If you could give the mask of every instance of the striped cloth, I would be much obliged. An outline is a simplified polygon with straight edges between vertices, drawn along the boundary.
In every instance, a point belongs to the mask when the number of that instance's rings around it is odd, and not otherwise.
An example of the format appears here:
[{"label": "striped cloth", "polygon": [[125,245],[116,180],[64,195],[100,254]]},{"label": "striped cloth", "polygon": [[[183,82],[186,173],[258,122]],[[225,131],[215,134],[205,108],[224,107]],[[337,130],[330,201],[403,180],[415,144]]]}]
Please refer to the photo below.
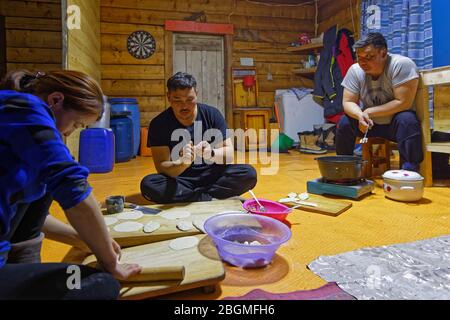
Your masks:
[{"label": "striped cloth", "polygon": [[[388,43],[389,52],[406,56],[410,58],[415,62],[419,69],[428,69],[433,67],[433,48],[432,25],[431,0],[362,0],[361,29],[361,36],[365,36],[368,32],[380,32],[385,36]],[[381,10],[381,22],[378,29],[376,25],[369,29],[367,22],[373,11],[367,9],[373,5],[377,5]]]},{"label": "striped cloth", "polygon": [[[432,9],[431,0],[362,0],[361,5],[361,38],[371,32],[379,32],[383,34],[387,40],[389,52],[406,56],[412,59],[420,70],[429,69],[433,67],[433,43],[432,20]],[[375,5],[380,8],[381,18],[381,23],[369,24],[374,13],[371,7]],[[434,92],[432,86],[429,89],[430,100],[429,104],[430,118],[430,125],[433,129],[433,100]]]}]

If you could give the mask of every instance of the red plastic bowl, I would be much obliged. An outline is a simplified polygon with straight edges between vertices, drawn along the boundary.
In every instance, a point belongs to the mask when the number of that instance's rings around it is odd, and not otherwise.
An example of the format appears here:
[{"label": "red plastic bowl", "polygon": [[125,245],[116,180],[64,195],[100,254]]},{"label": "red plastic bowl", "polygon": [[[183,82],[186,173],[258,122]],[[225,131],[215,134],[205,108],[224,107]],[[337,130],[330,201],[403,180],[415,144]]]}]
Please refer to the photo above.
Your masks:
[{"label": "red plastic bowl", "polygon": [[258,210],[258,206],[257,202],[253,199],[246,200],[243,205],[243,208],[250,213],[257,214],[273,218],[280,221],[284,221],[289,213],[293,210],[292,209],[280,203],[274,201],[262,199],[257,200],[266,208],[266,212],[262,212]]}]

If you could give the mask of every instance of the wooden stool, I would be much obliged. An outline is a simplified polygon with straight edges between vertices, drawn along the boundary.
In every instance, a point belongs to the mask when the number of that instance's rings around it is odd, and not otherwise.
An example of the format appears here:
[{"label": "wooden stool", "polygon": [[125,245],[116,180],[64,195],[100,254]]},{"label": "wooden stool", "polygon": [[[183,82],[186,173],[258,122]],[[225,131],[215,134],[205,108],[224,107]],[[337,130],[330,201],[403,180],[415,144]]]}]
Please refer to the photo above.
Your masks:
[{"label": "wooden stool", "polygon": [[[368,138],[368,142],[362,145],[362,155],[363,159],[368,161],[364,168],[364,176],[367,178],[371,178],[373,175],[373,168],[378,168],[382,164],[386,164],[386,171],[390,169],[391,165],[390,161],[391,147],[391,142],[387,139],[376,137]],[[373,152],[373,145],[380,145],[379,153],[376,156]]]}]

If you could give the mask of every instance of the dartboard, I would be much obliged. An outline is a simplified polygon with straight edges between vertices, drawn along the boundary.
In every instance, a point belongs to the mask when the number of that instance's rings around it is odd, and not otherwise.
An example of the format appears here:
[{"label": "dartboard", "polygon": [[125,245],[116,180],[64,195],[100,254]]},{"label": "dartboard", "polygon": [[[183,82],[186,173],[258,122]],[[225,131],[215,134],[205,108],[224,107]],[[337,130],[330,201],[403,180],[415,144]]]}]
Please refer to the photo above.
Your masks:
[{"label": "dartboard", "polygon": [[146,59],[150,57],[154,53],[156,49],[156,42],[152,35],[145,31],[136,31],[131,34],[128,38],[127,43],[128,52],[133,56],[138,59]]}]

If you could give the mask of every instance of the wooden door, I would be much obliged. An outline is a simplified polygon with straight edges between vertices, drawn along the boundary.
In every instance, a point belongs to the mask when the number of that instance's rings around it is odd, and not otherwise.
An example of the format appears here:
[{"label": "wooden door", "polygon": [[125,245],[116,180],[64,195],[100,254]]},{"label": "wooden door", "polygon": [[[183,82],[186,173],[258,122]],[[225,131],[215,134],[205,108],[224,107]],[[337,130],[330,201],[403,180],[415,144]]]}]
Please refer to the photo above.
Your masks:
[{"label": "wooden door", "polygon": [[174,35],[173,74],[180,71],[189,73],[193,75],[197,81],[198,103],[204,103],[219,109],[225,118],[225,99],[224,62],[224,49],[222,36],[216,36],[192,34],[175,34]]},{"label": "wooden door", "polygon": [[[249,149],[257,148],[259,144],[259,146],[267,146],[268,142],[268,138],[267,133],[269,129],[269,115],[267,111],[249,111],[244,113],[244,118],[246,130],[249,129],[255,129],[258,133],[258,145],[249,144]],[[261,129],[266,130],[264,135],[260,130]]]},{"label": "wooden door", "polygon": [[5,18],[4,16],[0,16],[0,79],[2,79],[6,74],[7,69],[6,68],[6,33],[5,22]]},{"label": "wooden door", "polygon": [[[269,122],[270,116],[270,108],[251,108],[237,108],[233,110],[234,126],[235,129],[240,128],[247,132],[250,129],[256,129],[256,141],[249,141],[248,136],[253,136],[248,133],[245,140],[245,146],[247,150],[257,149],[259,147],[270,147],[270,126]],[[265,129],[265,131],[261,132],[260,129]],[[235,140],[235,146],[237,143]]]}]

